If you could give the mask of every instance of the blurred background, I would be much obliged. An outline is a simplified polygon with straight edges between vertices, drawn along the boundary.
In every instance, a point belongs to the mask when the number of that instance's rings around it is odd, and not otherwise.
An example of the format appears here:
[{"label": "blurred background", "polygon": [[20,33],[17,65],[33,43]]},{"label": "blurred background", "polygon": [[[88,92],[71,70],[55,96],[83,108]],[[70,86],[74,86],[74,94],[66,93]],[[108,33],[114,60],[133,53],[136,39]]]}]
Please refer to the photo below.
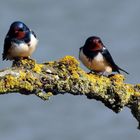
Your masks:
[{"label": "blurred background", "polygon": [[[140,1],[136,0],[118,0],[116,1],[110,0],[44,0],[0,0],[0,15],[1,19],[0,26],[0,51],[2,54],[3,48],[3,42],[11,23],[16,20],[21,20],[31,28],[36,34],[39,40],[39,44],[37,49],[32,58],[36,59],[39,63],[46,61],[53,61],[68,55],[74,56],[78,58],[79,47],[83,45],[87,37],[94,35],[100,36],[112,55],[116,63],[122,68],[129,72],[131,74],[126,76],[126,82],[134,84],[140,81],[139,73],[140,69],[140,16]],[[136,129],[137,125],[138,125],[136,121],[132,116],[129,109],[125,109],[118,114],[116,114],[107,108],[100,102],[93,100],[87,100],[84,96],[60,95],[51,98],[49,101],[45,102],[35,96],[26,96],[18,94],[10,94],[6,95],[0,96],[0,140],[43,140],[47,139],[54,140],[102,140],[100,139],[109,140],[107,139],[120,140],[140,140],[140,131]],[[0,60],[0,69],[6,68],[11,66],[11,62]],[[88,70],[81,64],[82,69]]]}]

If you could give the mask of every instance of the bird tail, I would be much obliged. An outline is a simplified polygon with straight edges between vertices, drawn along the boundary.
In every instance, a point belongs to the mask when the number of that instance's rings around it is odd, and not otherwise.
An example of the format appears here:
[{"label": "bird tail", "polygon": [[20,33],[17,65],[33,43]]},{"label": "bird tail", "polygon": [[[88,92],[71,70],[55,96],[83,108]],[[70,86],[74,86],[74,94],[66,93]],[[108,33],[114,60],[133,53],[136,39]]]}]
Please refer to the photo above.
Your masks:
[{"label": "bird tail", "polygon": [[2,57],[2,59],[5,60],[6,58],[5,54],[3,52]]},{"label": "bird tail", "polygon": [[[117,66],[119,70],[120,70],[126,73],[126,74],[130,74],[128,72],[121,68]],[[120,73],[120,72],[119,71],[119,73]]]}]

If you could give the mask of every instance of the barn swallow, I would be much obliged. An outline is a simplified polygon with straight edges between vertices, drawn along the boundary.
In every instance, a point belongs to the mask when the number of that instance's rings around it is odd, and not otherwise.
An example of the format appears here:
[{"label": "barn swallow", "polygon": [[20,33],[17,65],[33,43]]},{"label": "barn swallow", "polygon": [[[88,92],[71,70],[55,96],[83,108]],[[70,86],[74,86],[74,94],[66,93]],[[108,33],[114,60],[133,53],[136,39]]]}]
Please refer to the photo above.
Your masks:
[{"label": "barn swallow", "polygon": [[12,23],[8,32],[6,36],[4,41],[4,45],[3,54],[2,53],[3,60],[13,60],[19,58],[30,57],[33,52],[35,51],[38,41],[38,38],[37,40],[35,33],[26,26],[23,22],[19,21],[16,21]]},{"label": "barn swallow", "polygon": [[84,65],[89,69],[94,72],[99,73],[104,73],[108,72],[106,73],[116,72],[120,73],[120,70],[126,73],[126,74],[130,74],[129,73],[122,69],[117,65],[115,63],[111,55],[107,49],[104,45],[100,38],[96,36],[92,36],[88,38],[85,43],[83,47],[80,48],[79,54],[79,58]]}]

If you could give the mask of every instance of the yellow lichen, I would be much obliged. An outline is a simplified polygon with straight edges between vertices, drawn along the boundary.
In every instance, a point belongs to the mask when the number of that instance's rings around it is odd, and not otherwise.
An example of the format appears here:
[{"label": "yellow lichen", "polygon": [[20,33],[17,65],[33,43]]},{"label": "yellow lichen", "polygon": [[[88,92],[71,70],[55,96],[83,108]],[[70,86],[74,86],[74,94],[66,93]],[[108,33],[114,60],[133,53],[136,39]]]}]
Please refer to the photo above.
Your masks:
[{"label": "yellow lichen", "polygon": [[15,87],[17,85],[19,85],[19,82],[16,77],[15,77],[11,75],[6,75],[5,78],[5,87],[10,89],[11,87],[11,89]]},{"label": "yellow lichen", "polygon": [[[28,91],[32,91],[34,87],[33,86],[33,85],[30,81],[34,82],[33,81],[35,80],[33,78],[29,77],[23,72],[20,72],[20,77],[17,78],[17,77],[10,75],[6,75],[4,80],[5,82],[5,87],[7,91],[10,90],[14,89],[15,87],[15,91],[19,86],[19,89],[26,89]],[[26,82],[27,78],[28,77],[28,82],[27,80]],[[29,81],[29,78],[31,80]]]},{"label": "yellow lichen", "polygon": [[104,84],[109,85],[110,83],[110,79],[104,76],[102,76],[90,73],[91,74],[85,74],[84,77],[87,77],[91,82],[96,83],[99,85],[106,85]]},{"label": "yellow lichen", "polygon": [[[13,70],[17,70],[17,66],[18,68],[19,75],[17,77],[10,74],[9,75],[7,74],[4,78],[0,80],[0,92],[15,91],[17,88],[17,91],[22,90],[25,92],[30,92],[37,91],[34,93],[38,92],[38,96],[43,97],[41,98],[47,99],[54,94],[50,92],[46,93],[43,91],[52,91],[54,87],[59,91],[57,92],[69,92],[69,91],[75,94],[79,93],[88,95],[89,94],[97,94],[97,96],[101,97],[106,100],[106,99],[118,97],[118,102],[122,103],[124,105],[128,103],[132,95],[135,96],[140,96],[140,84],[133,86],[129,84],[125,84],[124,81],[124,76],[120,74],[115,74],[108,77],[90,73],[91,74],[88,74],[83,70],[79,67],[79,62],[72,56],[67,56],[57,61],[52,62],[48,62],[41,64],[37,64],[36,61],[29,59],[17,60],[14,64]],[[40,80],[40,76],[45,75],[46,73],[47,79],[49,76],[49,80],[45,83],[44,83]],[[40,89],[44,88],[46,90],[40,90]]]},{"label": "yellow lichen", "polygon": [[40,92],[37,93],[37,97],[38,95],[41,99],[45,100],[49,100],[49,97],[53,96],[53,94],[54,93],[50,92],[45,93],[40,91]]},{"label": "yellow lichen", "polygon": [[126,78],[122,75],[120,74],[116,74],[112,76],[110,76],[110,80],[111,80],[117,83],[122,83],[125,79]]},{"label": "yellow lichen", "polygon": [[65,57],[60,59],[59,62],[63,63],[64,64],[73,65],[77,65],[75,66],[79,65],[79,61],[78,61],[72,56],[65,56]]},{"label": "yellow lichen", "polygon": [[74,79],[78,79],[79,78],[79,74],[75,71],[72,72],[72,76]]},{"label": "yellow lichen", "polygon": [[18,60],[20,61],[22,65],[35,65],[36,61],[32,59],[20,59],[22,60]]},{"label": "yellow lichen", "polygon": [[37,80],[39,79],[35,79],[37,78],[33,76],[32,73],[28,72],[26,72],[20,71],[20,75],[19,80],[21,84],[20,83],[20,88],[28,90],[28,91],[32,91],[33,90],[35,86],[41,86],[41,83]]},{"label": "yellow lichen", "polygon": [[140,97],[140,92],[135,92],[134,95],[136,97]]},{"label": "yellow lichen", "polygon": [[28,91],[33,91],[34,87],[33,86],[30,82],[26,81],[24,81],[20,86],[21,89],[26,89]]},{"label": "yellow lichen", "polygon": [[0,93],[6,92],[8,90],[5,88],[5,84],[4,80],[0,80]]},{"label": "yellow lichen", "polygon": [[68,72],[70,72],[70,75],[72,79],[76,79],[79,78],[78,69],[79,62],[72,56],[65,56],[65,57],[59,60],[59,62],[61,69],[63,72],[60,73],[60,76],[67,76]]},{"label": "yellow lichen", "polygon": [[26,73],[22,71],[18,72],[20,73],[20,79],[24,79],[26,75]]},{"label": "yellow lichen", "polygon": [[39,73],[41,72],[43,65],[41,64],[35,64],[34,68],[33,69],[34,72]]},{"label": "yellow lichen", "polygon": [[125,84],[125,88],[128,90],[126,91],[132,94],[130,95],[133,95],[135,91],[134,92],[134,87],[130,84]]}]

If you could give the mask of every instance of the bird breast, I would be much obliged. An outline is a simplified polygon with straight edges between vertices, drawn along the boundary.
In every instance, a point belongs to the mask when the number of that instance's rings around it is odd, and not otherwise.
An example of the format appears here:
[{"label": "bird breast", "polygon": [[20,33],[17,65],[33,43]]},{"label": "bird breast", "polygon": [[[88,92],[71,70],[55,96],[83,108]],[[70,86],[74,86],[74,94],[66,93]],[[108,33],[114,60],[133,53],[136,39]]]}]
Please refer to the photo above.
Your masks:
[{"label": "bird breast", "polygon": [[8,52],[9,56],[9,57],[13,58],[11,57],[26,57],[31,56],[31,54],[35,51],[38,41],[34,36],[32,33],[30,36],[30,42],[28,43],[23,42],[19,43],[13,42],[12,43],[11,47]]},{"label": "bird breast", "polygon": [[100,52],[92,59],[90,59],[84,54],[82,48],[79,55],[79,58],[86,67],[91,70],[99,72],[106,72],[111,73],[112,71],[112,70],[111,66],[107,63],[106,58],[105,60],[103,56]]}]

